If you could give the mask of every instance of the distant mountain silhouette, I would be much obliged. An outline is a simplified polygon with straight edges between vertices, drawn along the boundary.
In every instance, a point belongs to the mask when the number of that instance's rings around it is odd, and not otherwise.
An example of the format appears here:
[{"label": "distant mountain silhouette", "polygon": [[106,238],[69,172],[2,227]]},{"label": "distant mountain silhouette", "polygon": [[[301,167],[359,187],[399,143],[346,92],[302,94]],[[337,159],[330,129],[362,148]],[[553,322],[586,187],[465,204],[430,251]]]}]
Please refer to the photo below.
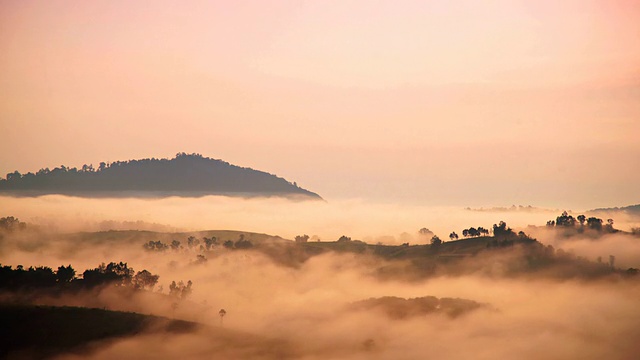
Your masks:
[{"label": "distant mountain silhouette", "polygon": [[265,172],[236,166],[221,160],[208,158],[198,154],[178,153],[174,159],[146,159],[114,162],[109,164],[102,162],[96,170],[90,165],[85,165],[80,169],[62,166],[52,170],[42,169],[35,173],[21,174],[17,171],[7,174],[6,179],[0,179],[0,193],[18,196],[33,196],[47,194],[59,194],[92,197],[120,197],[125,196],[142,197],[224,195],[231,196],[287,196],[321,199],[319,195],[299,187],[295,183],[291,183],[284,179]]},{"label": "distant mountain silhouette", "polygon": [[630,214],[640,214],[640,204],[636,204],[638,205],[632,205],[624,207],[599,208],[587,211],[587,213],[611,212],[622,212]]}]

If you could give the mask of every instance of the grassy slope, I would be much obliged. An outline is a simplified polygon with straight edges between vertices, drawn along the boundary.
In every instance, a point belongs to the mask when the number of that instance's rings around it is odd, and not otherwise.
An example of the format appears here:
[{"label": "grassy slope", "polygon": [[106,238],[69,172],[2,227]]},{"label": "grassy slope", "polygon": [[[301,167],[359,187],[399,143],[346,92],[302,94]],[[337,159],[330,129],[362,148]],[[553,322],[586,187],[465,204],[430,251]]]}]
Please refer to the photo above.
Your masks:
[{"label": "grassy slope", "polygon": [[42,357],[77,349],[93,341],[134,335],[152,328],[163,331],[174,332],[188,332],[196,329],[199,324],[180,320],[174,320],[161,317],[133,313],[74,307],[60,307],[1,304],[0,309],[0,355],[1,359],[12,353],[18,357]]}]

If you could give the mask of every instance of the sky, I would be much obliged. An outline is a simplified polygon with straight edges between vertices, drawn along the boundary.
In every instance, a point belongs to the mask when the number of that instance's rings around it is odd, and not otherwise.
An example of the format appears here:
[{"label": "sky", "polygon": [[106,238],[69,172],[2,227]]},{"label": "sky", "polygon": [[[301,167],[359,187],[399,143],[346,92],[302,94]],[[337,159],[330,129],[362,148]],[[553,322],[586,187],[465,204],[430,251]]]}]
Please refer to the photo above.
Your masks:
[{"label": "sky", "polygon": [[634,1],[321,1],[155,1],[147,4],[118,1],[0,1],[0,173],[36,171],[41,168],[153,157],[172,157],[179,152],[194,153],[277,174],[328,199],[360,199],[382,203],[470,206],[509,206],[513,204],[583,209],[640,203],[640,2]]}]

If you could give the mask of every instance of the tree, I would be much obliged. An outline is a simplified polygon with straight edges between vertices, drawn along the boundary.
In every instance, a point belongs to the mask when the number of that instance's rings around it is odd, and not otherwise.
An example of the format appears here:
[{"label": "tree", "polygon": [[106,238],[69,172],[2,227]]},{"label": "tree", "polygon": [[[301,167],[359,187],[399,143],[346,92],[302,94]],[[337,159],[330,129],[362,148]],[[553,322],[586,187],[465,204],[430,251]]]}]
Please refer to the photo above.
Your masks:
[{"label": "tree", "polygon": [[431,239],[431,246],[436,246],[436,247],[442,244],[442,240],[436,235],[434,235]]},{"label": "tree", "polygon": [[610,218],[611,219],[607,219],[607,224],[605,226],[605,231],[611,233],[615,232],[617,231],[613,228],[614,220]]},{"label": "tree", "polygon": [[180,280],[177,284],[175,281],[172,281],[169,287],[170,292],[169,294],[175,297],[180,299],[184,299],[190,295],[192,291],[191,286],[192,288],[192,282],[189,280],[186,285],[181,281]]},{"label": "tree", "polygon": [[232,240],[228,240],[223,243],[223,246],[228,249],[232,249],[234,246],[234,242]]},{"label": "tree", "polygon": [[58,267],[56,274],[57,282],[60,283],[68,283],[75,278],[76,273],[75,269],[72,268],[71,265],[66,266],[68,267],[62,266]]},{"label": "tree", "polygon": [[339,242],[348,242],[352,241],[351,237],[348,237],[344,235],[343,235],[336,241]]},{"label": "tree", "polygon": [[204,237],[203,240],[205,244],[207,250],[211,250],[210,249],[218,244],[218,240],[216,237],[212,236],[211,238]]},{"label": "tree", "polygon": [[227,312],[223,309],[221,309],[218,314],[219,314],[220,318],[221,325],[223,322],[223,318],[226,314]]},{"label": "tree", "polygon": [[26,229],[26,223],[19,221],[19,219],[12,216],[8,216],[10,217],[4,217],[0,218],[0,230],[5,230],[9,232],[11,232],[15,230],[22,230]]},{"label": "tree", "polygon": [[506,237],[512,235],[513,235],[513,233],[512,229],[507,227],[507,225],[504,221],[500,221],[498,225],[494,224],[493,229],[494,237]]},{"label": "tree", "polygon": [[469,237],[469,231],[468,229],[464,229],[462,232],[463,236],[465,237]]},{"label": "tree", "polygon": [[556,226],[573,227],[574,227],[576,222],[575,218],[567,213],[567,211],[563,211],[561,215],[556,218]]},{"label": "tree", "polygon": [[451,241],[456,240],[460,237],[454,232],[456,231],[452,232],[449,236]]},{"label": "tree", "polygon": [[475,228],[474,227],[470,227],[468,230],[468,235],[472,237],[475,237],[480,236],[480,232]]},{"label": "tree", "polygon": [[169,248],[169,246],[165,244],[158,240],[159,241],[150,241],[147,243],[143,245],[144,249],[150,251],[164,251]]},{"label": "tree", "polygon": [[296,236],[295,237],[295,242],[300,243],[306,243],[308,241],[309,237],[309,236],[305,234],[301,236],[300,235]]},{"label": "tree", "polygon": [[8,173],[6,176],[7,181],[11,182],[12,181],[17,181],[21,179],[22,175],[17,171],[12,172],[14,173]]},{"label": "tree", "polygon": [[189,248],[197,247],[199,245],[200,241],[196,238],[193,236],[189,236],[187,239],[187,244]]},{"label": "tree", "polygon": [[591,217],[587,219],[587,225],[590,229],[598,231],[602,231],[602,226],[603,220],[599,218],[593,217]]},{"label": "tree", "polygon": [[586,216],[581,214],[577,216],[577,220],[578,220],[581,226],[584,226],[584,224],[586,220]]},{"label": "tree", "polygon": [[182,246],[181,247],[181,242],[177,240],[172,240],[171,244],[170,245],[171,249],[175,251],[179,250]]},{"label": "tree", "polygon": [[83,283],[88,287],[92,287],[101,285],[112,284],[118,286],[126,286],[130,285],[134,271],[133,269],[128,267],[127,263],[120,262],[118,263],[112,262],[107,265],[103,263],[96,268],[83,271]]},{"label": "tree", "polygon": [[159,275],[154,275],[150,273],[150,272],[146,270],[142,270],[137,273],[133,278],[133,284],[136,289],[146,289],[153,290],[159,279]]},{"label": "tree", "polygon": [[432,236],[435,234],[427,228],[422,228],[419,230],[419,234],[423,236]]}]

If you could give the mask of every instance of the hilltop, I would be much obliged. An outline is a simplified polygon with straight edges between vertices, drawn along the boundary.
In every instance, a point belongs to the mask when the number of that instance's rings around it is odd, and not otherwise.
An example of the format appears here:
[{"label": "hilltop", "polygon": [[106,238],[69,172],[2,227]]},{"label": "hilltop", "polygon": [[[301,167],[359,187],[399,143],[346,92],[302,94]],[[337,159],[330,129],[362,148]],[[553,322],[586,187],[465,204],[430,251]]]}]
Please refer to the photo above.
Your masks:
[{"label": "hilltop", "polygon": [[319,195],[273,174],[248,168],[236,166],[221,160],[204,157],[199,154],[178,153],[174,159],[145,159],[113,162],[109,163],[101,162],[96,170],[92,165],[83,165],[81,169],[62,166],[50,170],[46,168],[33,173],[22,174],[17,171],[7,174],[6,179],[0,179],[0,193],[17,196],[35,196],[49,194],[57,194],[90,197],[149,197],[218,195],[247,197],[260,196],[280,196],[307,199],[322,199]]}]

